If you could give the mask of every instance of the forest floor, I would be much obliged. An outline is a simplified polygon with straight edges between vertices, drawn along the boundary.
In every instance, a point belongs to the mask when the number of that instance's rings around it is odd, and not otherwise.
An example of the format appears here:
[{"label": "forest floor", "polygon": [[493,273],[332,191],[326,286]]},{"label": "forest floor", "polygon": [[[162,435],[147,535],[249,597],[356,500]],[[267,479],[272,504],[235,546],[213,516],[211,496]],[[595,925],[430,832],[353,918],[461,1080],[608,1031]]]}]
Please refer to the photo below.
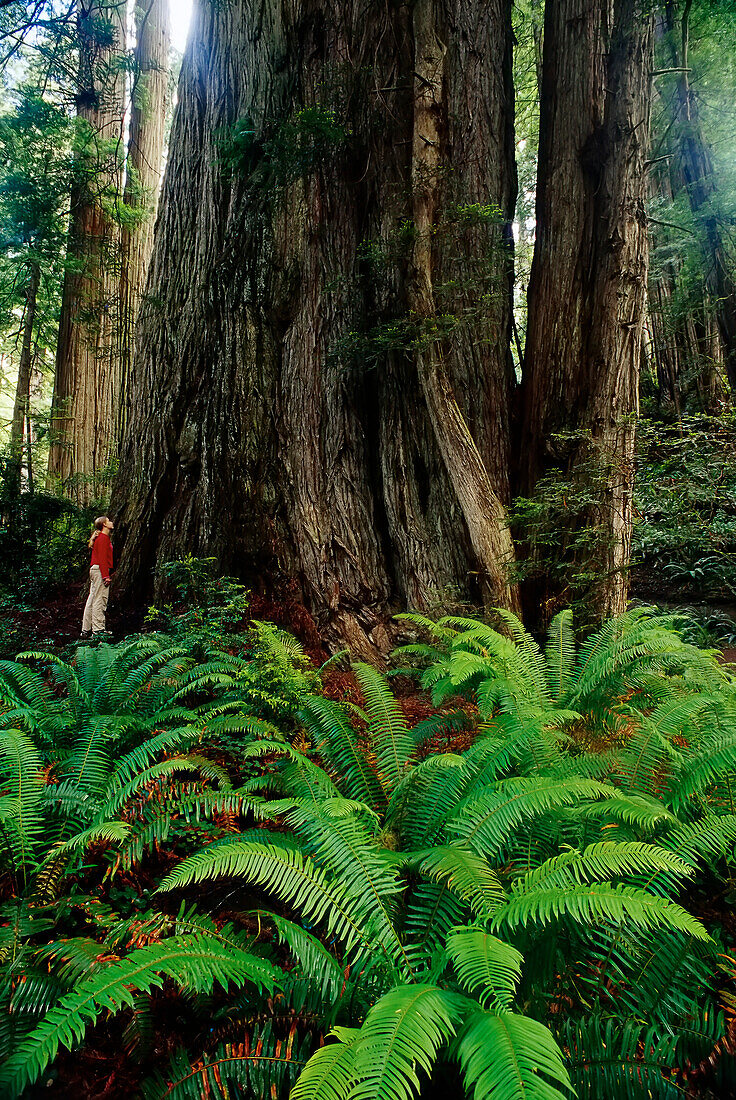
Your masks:
[{"label": "forest floor", "polygon": [[[5,601],[0,612],[0,659],[12,658],[16,652],[33,649],[66,650],[78,640],[87,588],[86,583],[80,580],[49,589],[36,599]],[[243,631],[253,619],[270,622],[294,634],[301,643],[315,666],[319,667],[329,656],[313,617],[293,594],[287,593],[280,599],[270,599],[262,595],[251,593],[247,615],[238,626]],[[116,603],[113,590],[107,617],[113,643],[147,628],[145,622],[147,607],[120,608]],[[668,592],[666,598],[654,592],[636,590],[635,595],[639,602],[650,602],[668,613],[692,609],[693,605],[681,596],[679,603],[676,594]],[[736,620],[736,604],[723,601],[701,603],[698,608],[703,611],[713,610]],[[736,645],[717,645],[713,647],[721,649],[724,664],[736,664]]]},{"label": "forest floor", "polygon": [[[140,1068],[131,1057],[128,1035],[121,1036],[104,1021],[89,1030],[83,1048],[72,1053],[62,1051],[44,1085],[32,1094],[79,1100],[120,1100],[138,1095]],[[79,635],[85,592],[82,582],[62,586],[37,601],[3,608],[4,630],[2,658],[24,649],[50,649],[70,652]],[[267,620],[297,635],[316,668],[328,657],[315,622],[304,607],[290,596],[277,602],[252,594],[248,611],[239,628],[245,630],[251,620]],[[186,1039],[179,995],[167,986],[156,1000],[155,1059],[162,1065]],[[736,945],[736,920],[733,909],[733,898],[714,886],[701,890],[689,900],[692,911],[710,927],[720,927],[725,945]],[[422,747],[422,755],[438,752],[463,752],[475,739],[478,722],[477,707],[465,700],[455,699],[452,709],[464,711],[467,719],[459,729],[452,723],[440,725]],[[392,676],[392,687],[410,728],[438,712],[427,695],[410,676]],[[330,668],[323,675],[324,696],[361,705],[363,700],[357,680],[350,670]],[[109,619],[114,642],[145,629],[145,607],[122,612],[112,600]],[[137,895],[152,890],[168,868],[153,861],[136,872],[121,876],[120,889]],[[684,1097],[714,1096],[702,1085],[710,1076],[710,1066],[694,1067]],[[723,661],[736,663],[736,648],[723,648]],[[731,1022],[732,1041],[736,1042],[736,1022]]]}]

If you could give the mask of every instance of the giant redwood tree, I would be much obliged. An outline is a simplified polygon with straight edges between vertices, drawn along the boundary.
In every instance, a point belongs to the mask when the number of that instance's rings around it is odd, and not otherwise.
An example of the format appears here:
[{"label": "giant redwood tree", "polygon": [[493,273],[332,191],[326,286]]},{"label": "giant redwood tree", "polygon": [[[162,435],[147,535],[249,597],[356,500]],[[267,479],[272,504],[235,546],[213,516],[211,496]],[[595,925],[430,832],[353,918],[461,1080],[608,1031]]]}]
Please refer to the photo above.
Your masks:
[{"label": "giant redwood tree", "polygon": [[530,494],[551,471],[567,480],[570,521],[559,549],[569,555],[569,573],[587,573],[598,614],[615,614],[625,608],[631,531],[634,463],[634,421],[637,410],[638,375],[647,278],[646,161],[652,45],[650,0],[557,0],[546,5],[544,36],[535,250],[529,292],[529,319],[524,369],[524,419],[521,482]]},{"label": "giant redwood tree", "polygon": [[430,608],[464,597],[516,606],[506,569],[513,551],[502,507],[509,501],[512,365],[509,353],[511,294],[510,220],[515,198],[510,0],[418,0],[414,4],[331,0],[205,3],[197,10],[182,71],[151,270],[141,311],[128,426],[113,503],[124,543],[120,581],[127,590],[151,577],[155,564],[184,550],[218,557],[223,567],[250,579],[295,579],[325,634],[362,648],[385,641],[383,622],[391,604]]},{"label": "giant redwood tree", "polygon": [[77,146],[65,277],[57,350],[52,415],[52,443],[48,465],[51,485],[59,485],[83,503],[101,492],[100,479],[117,450],[116,425],[120,387],[120,360],[117,335],[119,268],[119,230],[114,208],[121,192],[125,109],[125,32],[128,8],[123,0],[79,0],[77,7],[79,66],[77,95]]}]

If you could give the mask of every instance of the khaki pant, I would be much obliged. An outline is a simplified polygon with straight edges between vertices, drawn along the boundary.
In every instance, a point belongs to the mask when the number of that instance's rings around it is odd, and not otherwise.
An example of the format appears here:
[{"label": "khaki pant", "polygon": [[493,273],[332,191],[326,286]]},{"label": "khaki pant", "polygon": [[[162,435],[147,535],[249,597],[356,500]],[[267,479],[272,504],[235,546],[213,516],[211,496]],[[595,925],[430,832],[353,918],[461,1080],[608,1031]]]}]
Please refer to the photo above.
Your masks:
[{"label": "khaki pant", "polygon": [[91,630],[95,634],[106,630],[105,616],[108,601],[109,589],[104,583],[99,565],[93,565],[90,569],[90,592],[84,610],[82,626],[83,633]]}]

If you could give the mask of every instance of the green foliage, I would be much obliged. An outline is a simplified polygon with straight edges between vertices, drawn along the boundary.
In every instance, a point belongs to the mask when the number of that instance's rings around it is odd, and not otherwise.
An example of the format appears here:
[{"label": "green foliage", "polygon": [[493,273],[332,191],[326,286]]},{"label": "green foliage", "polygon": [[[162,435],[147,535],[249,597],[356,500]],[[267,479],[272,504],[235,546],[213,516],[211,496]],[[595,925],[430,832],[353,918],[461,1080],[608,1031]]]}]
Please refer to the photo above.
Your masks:
[{"label": "green foliage", "polygon": [[[121,1011],[143,1066],[145,1099],[202,1095],[335,1100],[411,1098],[449,1087],[460,1097],[567,1099],[572,1090],[613,1100],[668,1095],[725,1040],[726,1021],[718,931],[705,927],[689,904],[706,882],[730,880],[736,818],[730,792],[736,766],[736,689],[711,655],[683,643],[668,621],[637,608],[577,645],[567,611],[556,618],[544,649],[506,612],[496,629],[471,619],[408,617],[431,640],[406,645],[398,656],[426,666],[419,674],[439,704],[464,694],[481,714],[476,740],[464,753],[421,754],[422,727],[411,731],[385,677],[365,663],[354,665],[361,706],[324,699],[295,642],[267,624],[258,624],[247,656],[215,655],[199,665],[188,649],[152,636],[125,646],[81,650],[73,666],[49,655],[0,666],[5,713],[0,752],[0,835],[14,893],[0,920],[0,961],[6,966],[3,1086],[15,1096],[48,1067],[59,1048],[82,1042],[89,1023]],[[187,1026],[168,1065],[152,1058],[144,1036],[164,981],[179,989]],[[146,866],[151,894],[129,886]],[[260,675],[268,677],[262,710],[257,709]]]},{"label": "green foliage", "polygon": [[[0,377],[0,473],[3,497],[11,502],[2,527],[12,533],[16,523],[17,496],[21,488],[21,466],[27,467],[26,486],[32,491],[35,476],[42,477],[47,422],[43,396],[38,401],[37,391],[52,374],[62,285],[64,245],[68,220],[68,203],[72,169],[70,117],[61,104],[44,95],[33,82],[19,84],[6,99],[0,119],[0,350],[4,362]],[[30,315],[32,324],[30,351],[34,370],[34,439],[24,447],[17,435],[10,450],[11,434],[8,430],[12,413],[19,415],[29,396],[16,394],[17,372],[26,336],[24,323]]]},{"label": "green foliage", "polygon": [[250,118],[240,119],[228,134],[222,137],[220,155],[223,168],[228,174],[245,174],[251,186],[265,194],[271,188],[282,188],[302,177],[307,176],[336,155],[349,137],[350,132],[332,108],[316,105],[297,109],[271,126],[256,126]]},{"label": "green foliage", "polygon": [[[574,634],[570,610],[561,611],[552,619],[545,651],[510,612],[497,611],[499,630],[474,619],[446,617],[434,623],[421,616],[403,615],[398,618],[432,635],[432,644],[408,644],[397,649],[397,655],[428,665],[419,674],[422,685],[431,691],[435,706],[458,694],[476,698],[484,719],[499,718],[513,729],[512,719],[541,719],[549,728],[574,728],[577,733],[602,731],[611,737],[630,724],[632,715],[648,712],[655,703],[677,697],[689,697],[696,687],[722,687],[729,679],[708,653],[686,643],[676,631],[672,617],[658,616],[646,608],[635,608],[606,623],[579,647]],[[537,734],[544,739],[542,727]]]},{"label": "green foliage", "polygon": [[530,497],[515,497],[509,510],[509,521],[520,551],[513,570],[517,579],[526,583],[540,607],[540,619],[546,625],[552,615],[562,607],[569,606],[582,621],[594,623],[598,616],[590,598],[601,578],[602,562],[606,561],[610,547],[610,534],[594,520],[615,476],[614,460],[606,453],[604,445],[587,430],[553,432],[546,443],[551,468],[537,482]]},{"label": "green foliage", "polygon": [[145,621],[167,634],[179,643],[185,640],[188,645],[197,644],[206,651],[208,644],[237,645],[237,640],[233,637],[235,629],[245,616],[248,606],[248,591],[232,577],[218,575],[216,558],[199,558],[187,553],[181,558],[162,563],[158,572],[159,587],[172,597],[168,602],[149,608]]},{"label": "green foliage", "polygon": [[736,570],[733,565],[736,543],[736,434],[731,416],[714,417],[693,416],[685,418],[677,428],[641,421],[638,428],[638,459],[635,503],[636,517],[633,549],[642,581],[658,591],[668,591],[679,600],[732,599],[736,591]]},{"label": "green foliage", "polygon": [[[724,1032],[714,944],[703,925],[678,902],[683,884],[728,853],[733,829],[729,805],[720,795],[736,757],[729,748],[736,729],[732,681],[709,656],[683,643],[668,623],[639,609],[610,624],[577,648],[567,612],[556,620],[544,652],[511,616],[503,616],[505,635],[473,620],[411,618],[434,635],[430,644],[408,646],[401,655],[428,659],[425,681],[439,701],[459,692],[473,696],[484,718],[477,741],[464,755],[442,754],[418,762],[405,726],[382,676],[357,665],[366,710],[313,700],[301,712],[325,773],[291,747],[251,787],[255,817],[280,816],[281,832],[264,836],[252,833],[203,850],[181,863],[162,883],[164,893],[221,880],[266,892],[275,914],[259,909],[259,920],[293,956],[293,985],[281,995],[308,999],[330,1041],[311,1057],[294,1091],[294,1097],[415,1096],[436,1076],[459,1064],[466,1095],[559,1097],[588,1074],[585,1050],[597,1065],[607,1049],[605,1075],[613,1096],[667,1095],[672,1074],[706,1053]],[[628,1038],[638,1012],[650,1021],[643,1043],[606,1043],[611,1018]],[[590,742],[605,730],[614,736],[611,752],[590,751]],[[655,746],[652,760],[641,750],[640,736]],[[714,712],[719,715],[718,738],[711,733]]]},{"label": "green foliage", "polygon": [[166,976],[191,993],[209,992],[215,982],[226,988],[252,982],[259,988],[273,992],[276,973],[273,967],[236,947],[233,943],[218,943],[216,937],[199,936],[182,936],[135,950],[125,958],[108,965],[78,982],[73,991],[64,996],[0,1069],[0,1086],[9,1100],[22,1096],[27,1086],[33,1083],[56,1055],[60,1046],[69,1048],[83,1037],[90,1023],[103,1013],[115,1013],[133,1004],[135,993],[161,987]]},{"label": "green foliage", "polygon": [[[253,738],[281,738],[276,727],[249,711],[242,696],[236,716],[217,705],[248,667],[244,660],[198,664],[184,649],[153,635],[116,647],[80,648],[71,664],[52,654],[24,654],[17,661],[0,663],[0,881],[11,887],[0,900],[0,1008],[7,1023],[0,1031],[2,1095],[21,1095],[58,1053],[81,1040],[89,1024],[155,996],[166,977],[177,983],[195,1011],[205,1010],[216,981],[224,990],[247,982],[270,996],[281,981],[273,964],[249,952],[252,937],[184,910],[176,920],[155,912],[136,874],[165,850],[185,857],[193,846],[224,837],[249,804],[248,794],[233,789],[229,773],[213,756],[238,730],[241,750]],[[267,1060],[238,1060],[237,1065],[258,1065],[262,1082],[269,1071]],[[271,627],[283,667],[290,647]],[[285,1079],[306,1061],[283,1058]],[[256,671],[249,678],[252,702],[258,700]]]},{"label": "green foliage", "polygon": [[59,585],[68,583],[78,577],[88,562],[87,542],[94,508],[78,508],[71,501],[41,493],[25,493],[7,506],[9,521],[0,531],[0,591],[11,607],[24,605]]}]

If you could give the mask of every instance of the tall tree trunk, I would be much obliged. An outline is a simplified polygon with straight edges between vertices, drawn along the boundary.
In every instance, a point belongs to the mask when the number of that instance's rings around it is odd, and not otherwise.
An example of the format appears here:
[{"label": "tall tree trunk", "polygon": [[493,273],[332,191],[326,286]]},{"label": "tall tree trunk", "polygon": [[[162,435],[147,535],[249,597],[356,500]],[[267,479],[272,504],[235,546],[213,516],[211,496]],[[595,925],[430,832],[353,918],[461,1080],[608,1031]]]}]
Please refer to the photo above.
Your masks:
[{"label": "tall tree trunk", "polygon": [[683,180],[699,234],[703,254],[706,284],[710,293],[723,347],[725,372],[732,392],[736,392],[736,275],[732,260],[728,255],[711,149],[705,137],[700,117],[698,101],[691,87],[689,69],[689,22],[692,0],[687,0],[681,5],[675,0],[666,0],[662,16],[668,39],[672,67],[679,70],[675,76],[676,90],[673,102],[677,156],[673,169]]},{"label": "tall tree trunk", "polygon": [[[30,387],[33,353],[33,337],[38,293],[40,285],[40,267],[37,261],[33,260],[29,262],[29,273],[23,319],[21,349],[10,436],[10,470],[8,480],[8,492],[13,498],[20,494],[23,457],[24,425],[29,424]],[[30,464],[30,439],[28,460]]]},{"label": "tall tree trunk", "polygon": [[183,550],[218,556],[223,567],[259,583],[294,577],[327,636],[363,648],[386,644],[385,615],[392,605],[437,608],[459,598],[515,601],[504,572],[510,545],[502,508],[509,496],[511,361],[510,222],[515,200],[510,0],[435,0],[412,13],[405,4],[286,0],[260,6],[203,4],[197,12],[183,68],[149,282],[141,311],[130,418],[114,500],[124,544],[120,581],[127,591],[150,576],[154,565]]},{"label": "tall tree trunk", "polygon": [[[647,273],[645,145],[647,140],[652,38],[648,3],[637,0],[559,0],[546,4],[535,249],[529,291],[529,319],[524,370],[524,420],[521,452],[523,489],[531,494],[542,476],[556,468],[587,497],[561,539],[569,538],[569,567],[590,577],[594,613],[601,616],[618,613],[625,608],[631,532],[635,416]],[[575,547],[575,536],[597,534],[594,543]],[[551,592],[550,612],[559,593]]]},{"label": "tall tree trunk", "polygon": [[154,229],[163,165],[167,105],[168,101],[170,32],[169,0],[146,0],[135,8],[136,40],[124,200],[127,208],[140,212],[141,221],[123,226],[121,234],[120,316],[121,362],[120,424],[118,431],[122,437],[127,416],[128,389],[131,371],[135,328],[153,246]]},{"label": "tall tree trunk", "polygon": [[[467,422],[458,405],[446,356],[453,353],[433,333],[437,311],[434,293],[434,271],[437,264],[433,240],[441,214],[441,182],[448,165],[443,160],[441,125],[446,116],[443,106],[447,47],[438,34],[433,0],[416,0],[413,12],[415,55],[414,125],[412,139],[412,178],[414,246],[412,251],[409,303],[412,314],[430,327],[427,338],[418,342],[416,357],[418,375],[433,431],[452,487],[466,522],[470,541],[492,601],[520,612],[516,588],[509,581],[514,551],[504,509]],[[508,472],[498,471],[504,479]]]},{"label": "tall tree trunk", "polygon": [[116,429],[120,383],[120,366],[118,336],[119,230],[109,211],[120,193],[125,102],[125,67],[124,62],[126,11],[124,0],[96,0],[88,7],[80,0],[78,11],[80,68],[77,114],[85,144],[77,159],[75,182],[72,191],[71,217],[56,362],[49,469],[50,485],[59,487],[80,502],[97,499],[107,491],[106,471],[117,450]]}]

